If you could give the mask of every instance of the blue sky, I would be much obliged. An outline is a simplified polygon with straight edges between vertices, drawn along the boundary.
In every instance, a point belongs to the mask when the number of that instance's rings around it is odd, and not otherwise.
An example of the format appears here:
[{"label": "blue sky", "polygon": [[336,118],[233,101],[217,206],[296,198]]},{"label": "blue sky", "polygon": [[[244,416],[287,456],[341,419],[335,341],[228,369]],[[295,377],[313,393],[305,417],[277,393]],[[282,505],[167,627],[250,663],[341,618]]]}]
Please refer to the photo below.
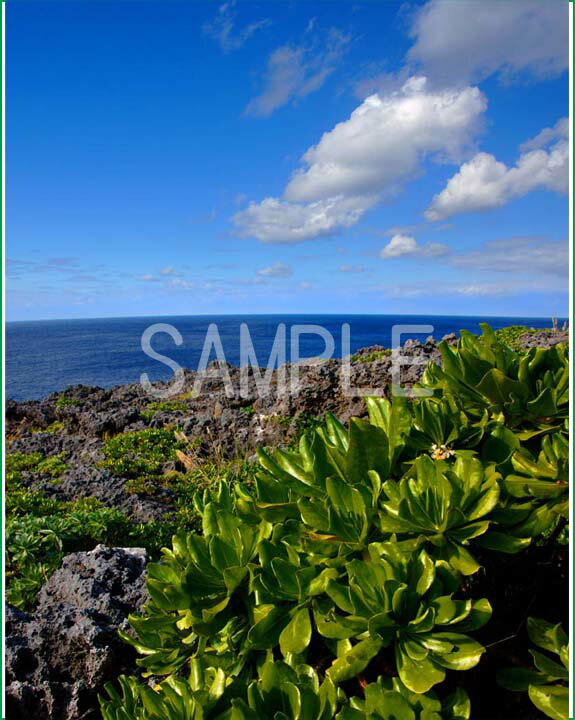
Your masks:
[{"label": "blue sky", "polygon": [[562,316],[568,313],[568,48],[568,4],[562,0],[383,2],[306,1],[278,2],[93,1],[7,3],[7,319],[227,313],[414,313],[475,315]]}]

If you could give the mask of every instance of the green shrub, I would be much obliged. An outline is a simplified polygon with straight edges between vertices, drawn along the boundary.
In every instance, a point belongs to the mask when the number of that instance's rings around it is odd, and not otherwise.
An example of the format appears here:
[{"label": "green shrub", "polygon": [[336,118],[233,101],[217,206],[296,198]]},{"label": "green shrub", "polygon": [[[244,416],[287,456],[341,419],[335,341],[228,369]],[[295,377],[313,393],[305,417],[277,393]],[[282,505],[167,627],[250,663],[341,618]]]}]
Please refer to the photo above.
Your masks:
[{"label": "green shrub", "polygon": [[519,439],[527,440],[537,434],[544,434],[561,427],[568,417],[569,372],[567,347],[561,343],[549,348],[532,348],[526,355],[520,355],[498,341],[489,325],[482,324],[483,336],[477,337],[463,330],[456,349],[445,342],[439,344],[442,360],[442,368],[431,363],[423,377],[421,386],[435,390],[453,399],[469,417],[481,418],[486,411],[489,420],[499,420],[511,429],[519,431]]},{"label": "green shrub", "polygon": [[[101,701],[104,720],[253,720],[261,718],[313,720],[383,718],[387,720],[466,720],[472,716],[472,702],[461,688],[447,695],[492,647],[482,639],[493,609],[480,588],[492,588],[485,580],[508,553],[527,553],[535,538],[538,551],[556,553],[556,538],[568,519],[566,420],[568,416],[568,357],[564,346],[517,355],[486,327],[480,339],[464,333],[455,349],[442,342],[443,369],[430,365],[421,384],[438,392],[410,403],[404,398],[368,398],[369,420],[352,419],[347,428],[330,415],[304,430],[298,443],[287,450],[258,451],[260,466],[253,484],[223,482],[194,496],[194,507],[202,519],[199,532],[178,531],[160,562],[148,566],[149,604],[130,618],[133,634],[121,634],[137,650],[145,676],[165,677],[154,690],[132,678],[121,678],[122,696],[110,685]],[[538,670],[548,678],[563,680],[565,671],[544,672],[545,661],[537,656]],[[538,698],[564,693],[532,681]],[[564,641],[556,635],[560,654]]]}]

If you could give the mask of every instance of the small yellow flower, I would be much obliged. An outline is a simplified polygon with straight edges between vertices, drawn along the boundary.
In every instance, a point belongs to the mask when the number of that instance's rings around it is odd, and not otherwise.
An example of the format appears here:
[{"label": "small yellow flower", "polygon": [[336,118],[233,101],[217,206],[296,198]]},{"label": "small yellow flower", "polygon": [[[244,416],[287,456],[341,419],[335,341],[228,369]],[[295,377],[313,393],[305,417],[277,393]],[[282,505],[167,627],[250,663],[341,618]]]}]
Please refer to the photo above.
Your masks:
[{"label": "small yellow flower", "polygon": [[435,460],[446,460],[454,456],[456,454],[452,449],[445,445],[441,445],[433,444],[431,457]]}]

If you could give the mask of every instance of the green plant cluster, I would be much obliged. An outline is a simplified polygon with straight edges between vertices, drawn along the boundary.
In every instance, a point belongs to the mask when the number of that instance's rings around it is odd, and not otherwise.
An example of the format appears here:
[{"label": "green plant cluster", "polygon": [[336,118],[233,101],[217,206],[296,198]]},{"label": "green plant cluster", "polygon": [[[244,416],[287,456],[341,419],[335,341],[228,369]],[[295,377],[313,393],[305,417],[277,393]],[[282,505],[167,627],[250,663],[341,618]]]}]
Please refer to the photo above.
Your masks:
[{"label": "green plant cluster", "polygon": [[177,440],[172,429],[166,428],[150,428],[143,430],[123,433],[112,437],[105,441],[103,449],[104,461],[100,464],[117,476],[135,481],[134,486],[145,488],[148,483],[154,487],[163,475],[166,464],[177,460],[176,450],[182,446]]},{"label": "green plant cluster", "polygon": [[391,356],[392,350],[388,348],[383,348],[385,349],[369,352],[371,353],[358,353],[351,356],[351,363],[371,363],[383,359],[383,358]]},{"label": "green plant cluster", "polygon": [[23,488],[13,488],[6,495],[6,558],[7,600],[16,607],[26,609],[33,607],[39,589],[59,566],[65,554],[82,550],[89,550],[99,543],[120,546],[143,546],[154,556],[158,556],[161,548],[167,543],[177,528],[176,523],[160,523],[136,524],[118,510],[105,507],[93,498],[67,503],[51,498],[39,491],[30,491]]},{"label": "green plant cluster", "polygon": [[526,352],[524,347],[520,343],[519,338],[526,333],[543,333],[553,331],[553,328],[529,328],[523,325],[516,325],[514,326],[510,326],[496,330],[495,334],[498,340],[512,349],[518,352],[522,353]]},{"label": "green plant cluster", "polygon": [[45,427],[41,428],[36,428],[32,431],[35,433],[39,433],[58,434],[64,431],[65,427],[65,423],[62,421],[54,421]]},{"label": "green plant cluster", "polygon": [[11,453],[6,455],[6,482],[8,487],[19,487],[22,479],[22,473],[37,473],[50,475],[54,479],[58,479],[66,472],[67,468],[65,461],[66,454],[64,452],[54,455],[46,457],[40,452],[33,453]]},{"label": "green plant cluster", "polygon": [[[141,654],[138,662],[146,676],[160,677],[154,688],[130,678],[120,678],[120,693],[110,684],[101,703],[104,720],[253,720],[266,717],[276,720],[469,720],[474,710],[459,678],[478,665],[487,650],[481,635],[493,612],[489,598],[480,595],[481,578],[506,555],[522,553],[535,540],[553,547],[568,518],[568,357],[563,345],[516,354],[485,325],[481,338],[463,332],[456,348],[440,343],[443,366],[429,365],[420,386],[434,394],[417,400],[368,398],[369,420],[351,419],[348,429],[329,414],[321,425],[305,432],[296,448],[259,453],[260,466],[253,488],[238,483],[232,490],[226,482],[195,497],[195,505],[202,518],[201,532],[178,532],[160,563],[149,565],[147,584],[151,600],[140,614],[130,616],[133,634],[121,634]],[[536,658],[545,683],[530,682],[538,689],[565,675]],[[563,637],[553,636],[565,657]]]},{"label": "green plant cluster", "polygon": [[74,397],[66,395],[61,395],[54,404],[56,408],[64,408],[79,405],[79,400]]}]

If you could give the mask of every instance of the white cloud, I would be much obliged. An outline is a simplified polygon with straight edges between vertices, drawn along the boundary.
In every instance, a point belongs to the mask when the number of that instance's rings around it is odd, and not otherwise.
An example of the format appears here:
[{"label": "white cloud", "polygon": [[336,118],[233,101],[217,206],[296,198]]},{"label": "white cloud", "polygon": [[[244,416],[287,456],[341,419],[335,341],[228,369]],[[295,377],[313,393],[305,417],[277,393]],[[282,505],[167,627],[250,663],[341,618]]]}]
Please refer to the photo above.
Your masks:
[{"label": "white cloud", "polygon": [[444,255],[449,252],[449,248],[445,245],[438,243],[426,243],[420,246],[412,235],[395,234],[391,239],[387,245],[379,252],[382,259],[388,259],[411,255],[437,257]]},{"label": "white cloud", "polygon": [[294,274],[292,268],[281,262],[276,262],[271,266],[260,269],[257,271],[257,275],[262,277],[281,278],[285,278],[290,277]]},{"label": "white cloud", "polygon": [[349,227],[355,224],[364,212],[376,202],[376,198],[346,198],[341,196],[306,204],[291,203],[272,197],[265,198],[261,203],[252,203],[244,210],[233,216],[233,220],[243,236],[252,236],[265,243],[293,244],[331,234],[343,227]]},{"label": "white cloud", "polygon": [[143,282],[156,282],[157,278],[151,274],[144,274],[140,276],[138,276],[138,280],[142,281]]},{"label": "white cloud", "polygon": [[527,141],[520,146],[520,151],[523,153],[533,150],[543,148],[558,140],[567,139],[569,136],[569,120],[566,116],[559,119],[553,127],[549,128],[545,128],[533,138]]},{"label": "white cloud", "polygon": [[203,32],[207,35],[215,39],[220,45],[223,52],[228,53],[240,48],[259,30],[271,24],[271,20],[267,18],[247,25],[242,28],[237,26],[237,15],[235,8],[237,4],[236,0],[230,0],[220,5],[214,19],[203,26]]},{"label": "white cloud", "polygon": [[380,258],[390,258],[416,253],[418,248],[417,242],[414,237],[405,235],[398,234],[393,236],[389,242],[380,252]]},{"label": "white cloud", "polygon": [[164,276],[176,276],[180,275],[173,267],[167,266],[169,267],[166,267],[161,270],[161,274]]},{"label": "white cloud", "polygon": [[451,256],[450,260],[451,264],[468,270],[517,274],[536,274],[540,280],[542,275],[560,276],[564,277],[568,275],[569,263],[569,250],[567,242],[559,242],[549,241],[539,237],[516,237],[505,238],[487,242],[480,248],[466,253]]},{"label": "white cloud", "polygon": [[425,78],[409,78],[401,89],[386,96],[374,95],[369,97],[345,120],[323,135],[318,144],[309,149],[303,156],[305,167],[295,172],[285,190],[283,199],[269,197],[258,203],[252,203],[232,218],[243,235],[253,236],[263,242],[280,243],[294,243],[330,234],[353,225],[384,196],[390,196],[399,191],[406,182],[417,173],[424,158],[431,156],[439,160],[459,161],[463,151],[471,145],[487,101],[477,88],[435,91],[428,89]]},{"label": "white cloud", "polygon": [[276,49],[269,57],[262,92],[251,100],[246,109],[246,115],[266,117],[270,115],[277,109],[295,99],[304,97],[319,89],[336,68],[349,43],[349,38],[333,27],[329,32],[326,40],[320,47],[314,45],[296,46],[287,44]]},{"label": "white cloud", "polygon": [[467,0],[461,3],[449,0],[432,0],[424,5],[416,15],[410,33],[415,41],[408,54],[408,60],[420,66],[434,81],[449,84],[477,82],[498,71],[507,80],[528,75],[539,79],[556,76],[568,68],[569,3],[559,0]]},{"label": "white cloud", "polygon": [[[529,149],[521,154],[515,166],[510,168],[489,153],[480,153],[461,166],[459,170],[448,182],[444,190],[435,196],[425,214],[426,218],[431,221],[443,220],[455,214],[488,210],[503,205],[536,189],[545,189],[560,193],[568,193],[569,161],[569,146],[567,138],[568,125],[561,121],[553,128],[548,128],[540,132],[537,137],[521,146]],[[550,140],[555,141],[547,151],[541,146]]]},{"label": "white cloud", "polygon": [[432,153],[451,160],[459,157],[463,148],[470,143],[478,127],[478,121],[486,106],[485,98],[477,88],[437,91],[428,90],[425,77],[409,78],[401,89],[387,96],[371,95],[352,113],[351,117],[323,135],[319,143],[304,154],[303,159],[308,167],[295,172],[285,191],[286,200],[295,201],[312,201],[343,194],[347,196],[396,191],[418,168],[422,158]]}]

